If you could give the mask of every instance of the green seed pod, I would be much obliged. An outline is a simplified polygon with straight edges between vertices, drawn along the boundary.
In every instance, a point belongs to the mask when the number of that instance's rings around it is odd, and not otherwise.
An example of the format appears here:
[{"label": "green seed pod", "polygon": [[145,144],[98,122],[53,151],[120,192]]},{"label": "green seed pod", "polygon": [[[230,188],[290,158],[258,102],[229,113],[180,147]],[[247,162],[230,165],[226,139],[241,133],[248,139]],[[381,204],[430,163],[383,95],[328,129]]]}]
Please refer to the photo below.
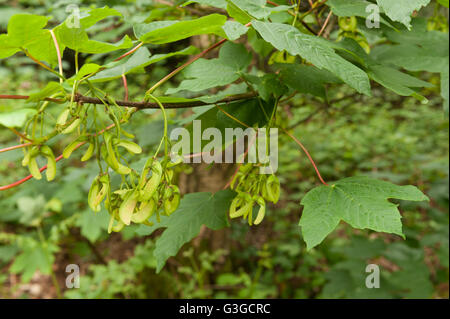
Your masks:
[{"label": "green seed pod", "polygon": [[92,143],[92,141],[89,145],[87,150],[81,159],[83,162],[87,161],[93,156],[95,149],[95,143]]},{"label": "green seed pod", "polygon": [[104,136],[107,156],[105,159],[110,166],[116,171],[119,167],[119,162],[117,159],[113,145],[112,141],[112,137],[113,138],[111,134],[105,131]]},{"label": "green seed pod", "polygon": [[280,183],[278,179],[275,175],[271,175],[267,180],[265,185],[266,187],[267,197],[266,199],[274,203],[277,203],[279,199],[280,193]]},{"label": "green seed pod", "polygon": [[80,125],[82,121],[80,118],[76,118],[76,119],[60,133],[65,134],[69,134],[75,131]]},{"label": "green seed pod", "polygon": [[63,157],[66,159],[70,157],[73,152],[81,142],[83,142],[87,140],[87,136],[83,136],[85,135],[79,137],[66,146],[66,147],[63,152]]},{"label": "green seed pod", "polygon": [[41,173],[36,160],[36,156],[30,158],[28,166],[31,174],[35,179],[40,180],[42,177]]},{"label": "green seed pod", "polygon": [[352,16],[353,17],[340,17],[338,21],[340,28],[344,31],[348,32],[352,32],[356,31],[357,25],[357,21],[356,17]]},{"label": "green seed pod", "polygon": [[61,112],[57,119],[56,124],[57,125],[62,126],[66,124],[68,117],[70,114],[70,108],[67,108]]},{"label": "green seed pod", "polygon": [[[236,182],[244,175],[240,172],[238,172],[233,178],[230,184],[230,188],[233,190],[234,190],[236,186]],[[239,183],[238,184],[239,186]]]},{"label": "green seed pod", "polygon": [[126,225],[130,225],[131,221],[131,218],[133,214],[137,204],[138,203],[137,196],[138,193],[134,190],[130,190],[125,196],[125,197],[119,209],[119,217],[122,222]]},{"label": "green seed pod", "polygon": [[252,209],[253,205],[253,201],[246,201],[243,197],[237,196],[232,202],[230,206],[230,218],[237,218],[248,214],[250,209]]},{"label": "green seed pod", "polygon": [[98,180],[99,186],[99,190],[96,196],[95,197],[93,204],[94,207],[100,207],[101,202],[104,200],[110,189],[109,179],[109,175],[106,174],[101,176]]},{"label": "green seed pod", "polygon": [[126,137],[131,138],[129,139],[134,139],[135,137],[134,135],[130,133],[125,131],[126,130],[121,129],[121,133]]},{"label": "green seed pod", "polygon": [[142,201],[147,201],[153,196],[157,189],[161,181],[162,169],[162,165],[157,161],[153,163],[151,168],[152,172],[152,176],[151,177],[145,185],[143,189],[143,196],[139,199]]},{"label": "green seed pod", "polygon": [[97,198],[100,191],[100,184],[99,179],[97,176],[92,183],[88,194],[88,204],[91,209],[95,212],[96,212],[100,211],[101,207],[100,206],[97,202]]},{"label": "green seed pod", "polygon": [[46,175],[47,181],[51,181],[55,178],[56,174],[56,161],[53,152],[49,146],[45,145],[43,146],[42,146],[40,150],[43,155],[47,158],[47,166]]},{"label": "green seed pod", "polygon": [[27,151],[22,161],[22,166],[28,166],[28,164],[29,164],[32,152],[31,151]]},{"label": "green seed pod", "polygon": [[141,203],[139,209],[136,213],[132,215],[131,220],[132,222],[137,223],[143,223],[151,217],[151,216],[154,212],[156,208],[156,204],[154,200],[150,198],[150,201]]},{"label": "green seed pod", "polygon": [[111,230],[114,232],[119,232],[123,229],[125,225],[122,221],[118,221],[116,225],[114,226],[112,226]]},{"label": "green seed pod", "polygon": [[265,214],[266,206],[264,199],[261,197],[260,196],[257,200],[257,204],[258,203],[260,207],[258,213],[258,214],[254,222],[255,225],[257,225],[261,223],[264,218]]},{"label": "green seed pod", "polygon": [[179,205],[180,201],[180,195],[179,188],[174,185],[169,188],[170,191],[165,193],[164,196],[163,207],[164,205],[164,211],[167,216],[169,216],[174,212],[175,212]]},{"label": "green seed pod", "polygon": [[137,144],[133,142],[124,140],[121,140],[117,142],[116,145],[122,147],[126,149],[130,152],[134,154],[138,154],[142,153],[142,148]]}]

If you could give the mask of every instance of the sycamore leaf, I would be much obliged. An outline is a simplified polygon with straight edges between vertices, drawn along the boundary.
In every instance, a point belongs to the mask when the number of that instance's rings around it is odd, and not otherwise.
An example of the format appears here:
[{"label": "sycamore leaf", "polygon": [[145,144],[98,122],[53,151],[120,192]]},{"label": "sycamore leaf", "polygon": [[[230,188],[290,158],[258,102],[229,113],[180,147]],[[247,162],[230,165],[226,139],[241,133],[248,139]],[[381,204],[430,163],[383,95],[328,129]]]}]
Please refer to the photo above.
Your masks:
[{"label": "sycamore leaf", "polygon": [[223,9],[226,9],[227,4],[226,0],[192,0],[183,4],[182,6],[186,6],[193,3],[197,3],[203,5],[211,6]]},{"label": "sycamore leaf", "polygon": [[191,55],[197,53],[198,49],[192,46],[188,47],[188,48],[178,51],[165,54],[157,54],[152,56],[150,52],[147,48],[143,47],[140,48],[132,55],[129,58],[119,62],[113,63],[108,67],[108,65],[104,66],[107,69],[102,71],[90,78],[90,82],[98,82],[109,81],[130,73],[135,73],[139,72],[145,68],[145,67],[173,56],[180,55]]},{"label": "sycamore leaf", "polygon": [[222,28],[225,32],[229,40],[235,40],[239,38],[246,33],[249,29],[249,28],[236,21],[227,21]]},{"label": "sycamore leaf", "polygon": [[54,257],[53,252],[57,252],[57,247],[53,245],[44,245],[37,243],[33,241],[33,245],[27,245],[24,249],[22,253],[16,257],[13,263],[10,268],[10,272],[15,274],[22,273],[22,282],[28,282],[32,277],[37,270],[44,274],[48,275],[50,274],[52,265],[54,261]]},{"label": "sycamore leaf", "polygon": [[386,14],[391,20],[400,22],[406,26],[409,30],[411,27],[411,16],[414,12],[419,10],[430,2],[430,0],[377,0],[378,5],[381,7]]},{"label": "sycamore leaf", "polygon": [[223,86],[233,82],[239,79],[240,75],[251,62],[251,55],[243,45],[228,42],[221,48],[218,59],[200,59],[187,68],[183,73],[187,79],[182,81],[178,88],[169,89],[166,94],[173,94],[180,91],[185,90],[193,92],[197,92],[219,86]]},{"label": "sycamore leaf", "polygon": [[280,5],[275,7],[266,7],[266,0],[227,0],[256,19],[265,19],[273,12],[287,11],[289,9],[293,7],[293,6]]},{"label": "sycamore leaf", "polygon": [[[372,11],[366,9],[373,4],[365,0],[329,0],[325,3],[332,9],[333,14],[340,17],[348,17],[353,16],[365,18],[372,14]],[[388,26],[392,27],[392,25],[382,17],[380,17],[380,21]]]},{"label": "sycamore leaf", "polygon": [[425,88],[432,87],[433,85],[429,83],[414,77],[390,67],[378,65],[370,65],[369,70],[369,74],[371,78],[383,86],[402,96],[412,96],[422,101],[426,102],[428,100],[422,96],[411,88]]},{"label": "sycamore leaf", "polygon": [[36,93],[31,94],[27,100],[28,101],[40,101],[47,97],[48,97],[58,92],[64,93],[64,88],[62,87],[60,83],[54,82],[52,81],[47,84],[42,90]]},{"label": "sycamore leaf", "polygon": [[301,93],[308,93],[326,99],[325,83],[341,83],[341,81],[329,72],[325,70],[318,69],[313,66],[294,64],[277,64],[276,66],[280,71],[280,78],[282,82],[292,89],[296,90]]},{"label": "sycamore leaf", "polygon": [[[6,58],[24,49],[28,51],[32,56],[41,61],[45,61],[54,66],[57,62],[57,56],[55,46],[49,30],[43,28],[47,25],[48,17],[29,14],[16,14],[11,17],[8,23],[7,34],[0,35],[0,58]],[[64,51],[64,46],[61,44],[61,50]]]},{"label": "sycamore leaf", "polygon": [[166,228],[162,235],[157,239],[154,254],[157,260],[157,273],[161,270],[169,257],[176,255],[181,247],[198,235],[202,224],[213,230],[221,229],[228,226],[227,212],[234,194],[231,190],[217,192],[216,194],[208,193],[195,193],[187,194],[181,201],[179,208],[171,215],[165,218],[163,217],[160,222],[151,227],[146,227],[144,231],[139,234],[150,234],[155,230],[159,228]]},{"label": "sycamore leaf", "polygon": [[204,34],[216,34],[225,37],[225,34],[222,28],[227,19],[226,16],[218,14],[212,14],[197,19],[185,21],[173,21],[155,22],[149,24],[149,31],[139,36],[139,40],[144,43],[163,44],[177,41],[197,35]]},{"label": "sycamore leaf", "polygon": [[99,239],[102,233],[106,233],[107,227],[110,217],[107,212],[103,210],[97,213],[95,213],[90,210],[85,210],[80,216],[77,220],[76,225],[81,228],[81,234],[85,237],[91,242],[95,242],[98,238]]},{"label": "sycamore leaf", "polygon": [[362,70],[353,64],[349,62],[337,54],[329,43],[324,39],[302,33],[292,26],[283,24],[265,22],[253,21],[252,24],[265,41],[271,43],[274,47],[280,51],[286,50],[290,55],[298,55],[310,62],[320,69],[326,69],[332,73],[359,92],[370,96],[370,83],[367,74]]},{"label": "sycamore leaf", "polygon": [[401,216],[396,205],[388,201],[388,199],[396,199],[414,201],[425,201],[429,199],[419,190],[413,186],[398,186],[387,182],[364,177],[351,177],[339,181],[329,186],[320,186],[307,193],[301,202],[304,208],[299,224],[301,226],[304,239],[309,250],[320,243],[336,228],[340,221],[344,221],[357,229],[368,229],[380,232],[392,233],[404,237],[402,230]]}]

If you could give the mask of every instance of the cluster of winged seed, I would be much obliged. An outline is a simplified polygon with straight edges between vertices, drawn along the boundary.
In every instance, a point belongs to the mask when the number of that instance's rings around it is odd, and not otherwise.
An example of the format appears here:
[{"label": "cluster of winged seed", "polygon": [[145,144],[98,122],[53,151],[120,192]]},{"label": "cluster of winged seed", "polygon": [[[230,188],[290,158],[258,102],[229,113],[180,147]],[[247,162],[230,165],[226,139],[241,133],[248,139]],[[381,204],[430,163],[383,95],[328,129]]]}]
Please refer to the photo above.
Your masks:
[{"label": "cluster of winged seed", "polygon": [[[274,174],[268,175],[259,173],[259,166],[255,165],[249,163],[240,167],[238,172],[234,177],[231,184],[231,189],[235,190],[238,194],[231,203],[229,215],[231,219],[241,217],[248,220],[249,225],[253,224],[257,225],[261,223],[265,215],[266,205],[266,200],[277,204],[280,194],[280,183],[278,179]],[[259,205],[259,209],[255,219],[253,221],[253,210],[255,203]]]}]

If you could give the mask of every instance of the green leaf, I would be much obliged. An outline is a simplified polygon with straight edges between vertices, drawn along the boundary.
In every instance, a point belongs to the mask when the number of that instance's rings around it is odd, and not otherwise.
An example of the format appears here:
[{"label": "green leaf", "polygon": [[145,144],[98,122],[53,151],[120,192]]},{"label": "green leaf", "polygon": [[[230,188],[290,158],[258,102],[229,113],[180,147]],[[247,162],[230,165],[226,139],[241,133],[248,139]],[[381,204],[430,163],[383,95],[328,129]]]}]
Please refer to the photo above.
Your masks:
[{"label": "green leaf", "polygon": [[7,34],[0,34],[0,59],[3,59],[13,55],[21,50],[11,39]]},{"label": "green leaf", "polygon": [[9,112],[4,112],[0,113],[0,124],[5,126],[8,127],[22,127],[25,123],[28,117],[29,117],[37,113],[38,112],[34,109],[28,108],[21,108],[23,109],[16,110]]},{"label": "green leaf", "polygon": [[327,41],[321,38],[304,34],[299,31],[295,28],[289,25],[265,22],[254,21],[251,23],[262,37],[280,51],[286,50],[290,55],[298,55],[310,62],[320,69],[326,69],[332,73],[359,92],[370,96],[370,86],[369,79],[366,73],[362,70],[338,55]]},{"label": "green leaf", "polygon": [[444,69],[448,69],[449,60],[448,56],[443,56],[441,52],[432,49],[436,48],[425,48],[420,46],[409,44],[405,44],[395,45],[392,44],[388,45],[376,46],[370,55],[373,58],[378,62],[385,64],[392,64],[410,71],[421,71],[436,72],[440,73]]},{"label": "green leaf", "polygon": [[[12,16],[8,24],[8,34],[4,34],[0,35],[0,58],[5,58],[15,54],[23,49],[27,50],[32,56],[41,61],[45,61],[54,66],[57,62],[57,56],[55,46],[49,30],[43,29],[46,25],[49,18],[41,16],[28,14],[17,14]],[[63,44],[60,50],[64,50]]]},{"label": "green leaf", "polygon": [[148,49],[144,47],[139,48],[136,52],[127,59],[118,63],[112,63],[110,67],[100,72],[94,76],[90,78],[90,82],[98,82],[109,81],[120,77],[124,74],[135,73],[142,71],[145,67],[176,55],[191,55],[197,53],[198,49],[192,46],[188,47],[188,48],[178,51],[165,54],[157,54],[152,56]]},{"label": "green leaf", "polygon": [[185,3],[181,6],[186,6],[193,3],[197,3],[203,5],[211,6],[223,9],[226,9],[227,4],[226,0],[193,0]]},{"label": "green leaf", "polygon": [[388,0],[377,0],[378,4],[390,19],[394,21],[397,21],[403,24],[409,29],[411,28],[411,16],[413,12],[419,10],[430,2],[430,0],[394,0],[396,1]]},{"label": "green leaf", "polygon": [[253,75],[244,75],[244,77],[253,87],[259,94],[260,97],[267,102],[274,98],[276,99],[287,93],[288,89],[284,84],[280,82],[279,76],[275,74],[265,74],[261,77]]},{"label": "green leaf", "polygon": [[12,44],[13,43],[18,47],[23,47],[32,42],[36,41],[36,39],[44,33],[49,31],[42,29],[46,26],[49,19],[48,17],[30,14],[19,14],[12,16],[8,23],[7,31]]},{"label": "green leaf", "polygon": [[91,242],[95,242],[98,238],[99,239],[102,233],[106,233],[107,227],[109,220],[109,216],[107,212],[103,210],[97,213],[95,213],[90,210],[87,210],[82,213],[77,221],[76,225],[81,228],[81,234],[85,237]]},{"label": "green leaf", "polygon": [[200,59],[187,68],[183,73],[187,79],[182,81],[178,88],[169,89],[166,93],[169,94],[173,94],[185,90],[193,92],[197,92],[219,86],[223,86],[233,82],[239,79],[240,75],[250,63],[252,56],[243,45],[228,42],[221,48],[218,59]]},{"label": "green leaf", "polygon": [[[353,16],[365,18],[372,14],[370,11],[366,11],[369,5],[373,4],[369,2],[364,0],[329,0],[325,3],[332,9],[333,14],[340,17],[348,17]],[[381,16],[380,21],[385,24],[391,27],[393,26]]]},{"label": "green leaf", "polygon": [[231,190],[217,192],[216,194],[208,193],[195,193],[187,194],[181,201],[179,208],[169,217],[162,219],[160,223],[147,229],[146,233],[148,234],[159,228],[166,228],[162,235],[156,242],[156,246],[154,254],[157,260],[157,273],[161,270],[169,257],[176,255],[181,247],[198,235],[202,224],[213,230],[218,230],[228,226],[227,212],[234,194]]},{"label": "green leaf", "polygon": [[276,66],[280,71],[280,78],[282,82],[292,89],[297,91],[300,93],[308,93],[326,99],[325,83],[341,83],[340,80],[327,71],[318,69],[313,66],[294,64],[277,64]]},{"label": "green leaf", "polygon": [[87,14],[87,16],[83,16],[80,18],[80,22],[81,28],[86,29],[87,29],[94,25],[98,22],[108,17],[115,16],[123,17],[121,13],[115,9],[106,6],[102,8],[95,8],[90,10]]},{"label": "green leaf", "polygon": [[77,74],[76,74],[67,82],[71,83],[75,80],[80,80],[84,77],[97,72],[103,67],[99,65],[94,63],[85,63],[80,69]]},{"label": "green leaf", "polygon": [[371,65],[369,68],[369,74],[371,78],[385,87],[400,95],[405,96],[413,96],[423,101],[427,101],[426,98],[419,95],[416,91],[410,88],[417,88],[430,87],[434,86],[429,83],[416,78],[390,67],[379,65]]},{"label": "green leaf", "polygon": [[62,87],[60,83],[54,82],[52,81],[47,84],[42,90],[36,93],[31,94],[27,100],[28,101],[40,101],[54,94],[59,92],[63,93],[64,92],[64,88]]},{"label": "green leaf", "polygon": [[75,51],[86,53],[96,54],[101,53],[106,53],[121,49],[129,48],[133,44],[131,40],[127,35],[118,42],[113,44],[89,39],[87,34],[85,30],[81,28],[70,28],[63,24],[54,29],[59,43]]},{"label": "green leaf", "polygon": [[274,7],[266,7],[266,0],[227,0],[234,5],[243,11],[244,11],[253,17],[257,19],[264,19],[268,17],[271,13],[276,12],[286,11],[294,6],[281,5]]},{"label": "green leaf", "polygon": [[[225,35],[222,27],[225,23],[227,19],[226,16],[218,14],[212,14],[194,20],[175,22],[171,21],[161,27],[152,30],[140,36],[139,40],[144,43],[163,44],[177,41],[191,37],[195,35],[206,34],[216,34],[224,37]],[[153,27],[157,22],[149,24]]]},{"label": "green leaf", "polygon": [[414,201],[428,201],[427,197],[414,186],[400,186],[366,177],[351,177],[339,181],[329,186],[320,186],[307,193],[301,203],[304,208],[299,224],[302,228],[303,236],[309,250],[322,242],[326,236],[334,230],[341,220],[349,223],[352,227],[360,229],[369,229],[380,232],[392,233],[404,237],[402,230],[401,217],[396,205],[388,201],[388,199],[396,199]]},{"label": "green leaf", "polygon": [[235,40],[239,38],[243,35],[246,34],[249,29],[249,28],[236,21],[226,21],[226,22],[223,27],[222,27],[225,32],[226,35],[229,40]]},{"label": "green leaf", "polygon": [[22,253],[15,258],[14,262],[10,268],[10,272],[15,274],[22,273],[22,281],[27,282],[31,279],[35,272],[38,270],[44,274],[49,275],[51,272],[51,268],[54,261],[54,257],[53,253],[57,250],[57,246],[46,246],[36,243],[33,245],[28,245],[24,249]]}]

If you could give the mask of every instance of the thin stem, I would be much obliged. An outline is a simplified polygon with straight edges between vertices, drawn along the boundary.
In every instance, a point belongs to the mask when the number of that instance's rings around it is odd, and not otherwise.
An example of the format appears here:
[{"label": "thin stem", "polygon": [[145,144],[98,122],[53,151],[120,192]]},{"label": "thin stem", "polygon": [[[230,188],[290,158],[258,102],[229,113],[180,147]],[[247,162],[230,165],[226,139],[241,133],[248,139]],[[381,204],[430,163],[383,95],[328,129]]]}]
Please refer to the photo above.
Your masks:
[{"label": "thin stem", "polygon": [[[33,178],[33,176],[32,175],[28,175],[28,176],[20,180],[8,185],[0,187],[0,191],[2,191],[10,189],[20,185]],[[96,137],[111,129],[115,127],[115,124],[111,124],[94,135],[94,137]],[[88,142],[81,142],[73,149],[75,150],[79,149],[81,147],[87,143]],[[62,154],[56,158],[55,159],[56,163],[63,159],[63,155]],[[43,167],[38,170],[42,173],[45,170],[47,169],[47,165],[44,165]],[[28,143],[28,145],[22,146],[21,147],[32,145],[31,143]]]},{"label": "thin stem", "polygon": [[294,27],[297,21],[299,10],[300,10],[301,0],[298,0],[296,9],[295,10],[295,14],[294,19],[292,24]]},{"label": "thin stem", "polygon": [[52,37],[54,44],[56,48],[57,56],[58,60],[59,72],[61,76],[60,79],[60,83],[64,82],[63,81],[63,71],[61,53],[60,48],[53,30],[50,30],[50,33]]},{"label": "thin stem", "polygon": [[129,95],[127,82],[126,75],[124,74],[122,74],[122,79],[125,92],[124,97],[124,101],[128,101],[128,97]]},{"label": "thin stem", "polygon": [[[0,99],[14,99],[12,100],[20,99],[25,100],[29,98],[29,96],[21,95],[0,95]],[[47,97],[42,100],[56,103],[63,103],[67,100],[65,99],[60,99]]]},{"label": "thin stem", "polygon": [[26,140],[32,142],[33,142],[33,140],[29,138],[12,127],[9,127],[10,130],[15,134],[20,137],[24,140]]},{"label": "thin stem", "polygon": [[319,36],[320,37],[325,30],[326,26],[327,26],[332,15],[332,11],[330,11],[320,31],[317,36]]},{"label": "thin stem", "polygon": [[0,153],[1,153],[13,150],[22,148],[27,147],[33,145],[33,143],[24,143],[26,144],[22,144],[9,147],[1,149],[0,148]]},{"label": "thin stem", "polygon": [[36,63],[45,69],[51,72],[56,75],[60,78],[61,78],[61,75],[57,72],[49,67],[32,56],[26,49],[22,48],[23,51],[27,57],[28,57]]},{"label": "thin stem", "polygon": [[327,2],[327,0],[324,0],[320,2],[316,2],[313,7],[312,7],[306,12],[299,17],[299,20],[302,20],[312,12]]},{"label": "thin stem", "polygon": [[[160,108],[162,112],[164,120],[164,136],[163,136],[165,148],[165,156],[169,155],[168,154],[168,135],[167,137],[168,129],[168,122],[166,113],[164,107],[160,101],[155,97],[151,94],[149,92],[148,96],[156,102]],[[159,147],[155,155],[159,152]]]},{"label": "thin stem", "polygon": [[247,128],[250,128],[250,126],[243,122],[238,119],[227,112],[222,108],[218,105],[216,105],[218,109],[222,112],[228,117],[235,121],[241,125]]},{"label": "thin stem", "polygon": [[114,61],[115,62],[120,60],[135,52],[137,50],[145,43],[142,42],[140,43],[135,47],[129,51],[119,57],[112,61]]},{"label": "thin stem", "polygon": [[284,132],[300,146],[307,156],[309,160],[313,166],[322,184],[328,186],[328,185],[323,179],[315,163],[310,154],[304,145],[295,137],[285,129],[283,128],[281,128]]}]

